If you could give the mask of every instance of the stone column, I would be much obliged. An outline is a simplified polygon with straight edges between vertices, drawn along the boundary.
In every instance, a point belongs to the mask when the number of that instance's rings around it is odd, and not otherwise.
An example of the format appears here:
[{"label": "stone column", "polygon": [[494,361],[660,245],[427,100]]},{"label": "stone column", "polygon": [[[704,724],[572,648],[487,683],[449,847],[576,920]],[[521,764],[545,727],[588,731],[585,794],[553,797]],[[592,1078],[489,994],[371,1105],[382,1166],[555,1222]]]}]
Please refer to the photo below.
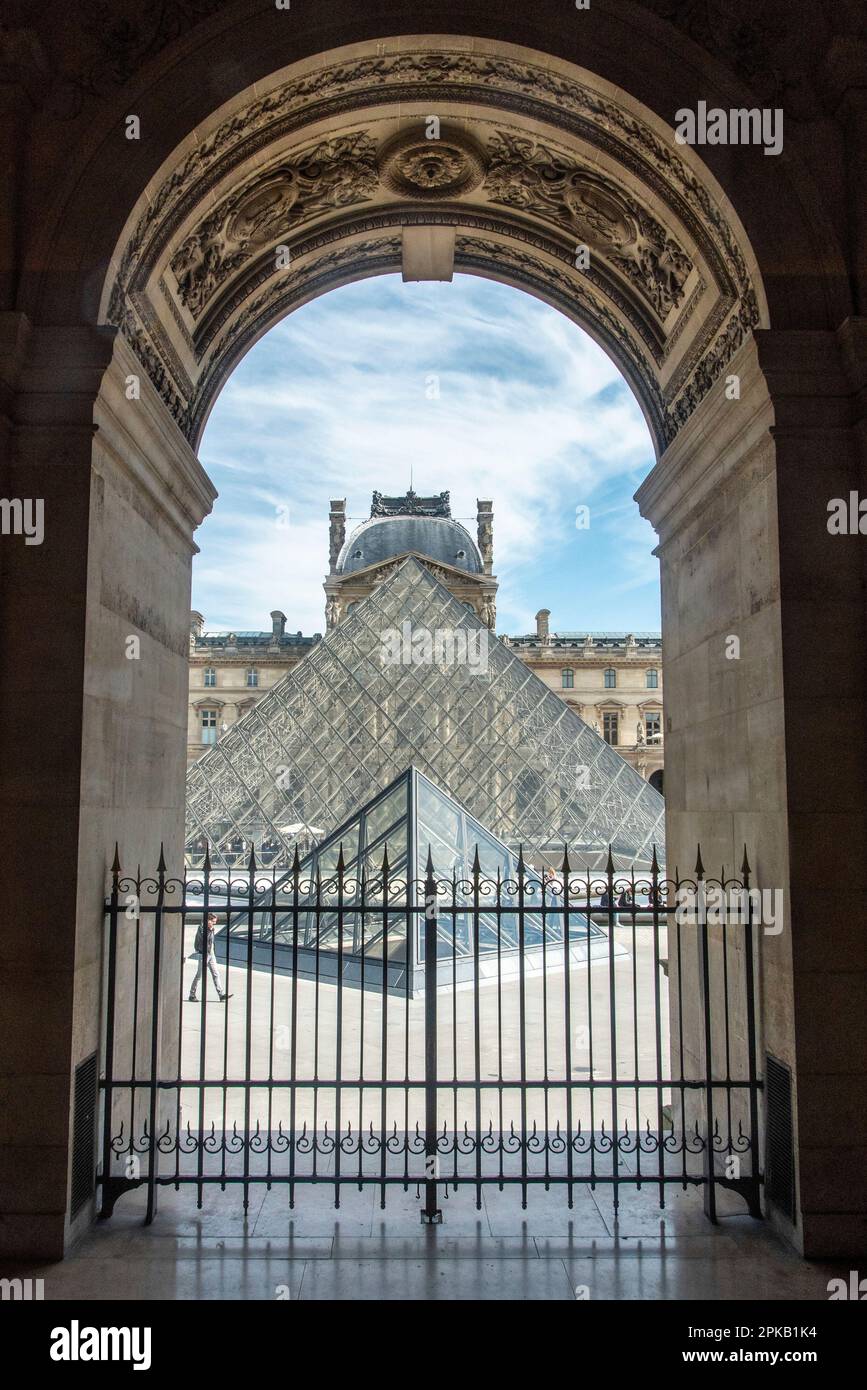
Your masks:
[{"label": "stone column", "polygon": [[[178,869],[182,850],[192,533],[213,502],[215,491],[130,352],[112,329],[33,329],[18,315],[3,323],[6,451],[2,495],[41,498],[44,506],[44,543],[27,548],[17,536],[0,540],[0,625],[4,634],[0,736],[0,786],[6,830],[0,864],[0,900],[11,905],[0,941],[0,1054],[4,1058],[0,1112],[0,1254],[56,1258],[93,1215],[87,1206],[73,1224],[68,1217],[72,1082],[75,1066],[99,1047],[103,902],[116,839],[126,865],[154,865],[163,840],[170,868]],[[127,398],[135,376],[140,398]]]}]

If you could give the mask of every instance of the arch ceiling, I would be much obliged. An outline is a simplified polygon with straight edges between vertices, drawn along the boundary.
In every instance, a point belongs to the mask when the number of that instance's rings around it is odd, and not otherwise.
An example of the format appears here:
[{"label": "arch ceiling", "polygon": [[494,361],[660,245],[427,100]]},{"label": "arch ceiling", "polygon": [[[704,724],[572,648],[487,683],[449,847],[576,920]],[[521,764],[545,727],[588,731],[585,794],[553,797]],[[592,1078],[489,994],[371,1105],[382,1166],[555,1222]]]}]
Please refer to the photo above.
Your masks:
[{"label": "arch ceiling", "polygon": [[[689,150],[675,144],[673,132],[608,85],[567,64],[509,45],[444,38],[361,45],[297,65],[223,109],[164,165],[133,212],[115,255],[104,298],[103,318],[121,329],[186,437],[195,445],[217,391],[251,344],[287,312],[331,288],[362,277],[401,270],[404,227],[454,227],[454,270],[504,280],[546,300],[583,325],[616,360],[639,397],[660,452],[674,438],[751,330],[768,320],[747,241],[723,197]],[[440,119],[439,139],[427,138],[429,115]],[[587,269],[575,265],[579,245],[591,252]],[[289,247],[289,264],[278,264],[276,247]]]}]

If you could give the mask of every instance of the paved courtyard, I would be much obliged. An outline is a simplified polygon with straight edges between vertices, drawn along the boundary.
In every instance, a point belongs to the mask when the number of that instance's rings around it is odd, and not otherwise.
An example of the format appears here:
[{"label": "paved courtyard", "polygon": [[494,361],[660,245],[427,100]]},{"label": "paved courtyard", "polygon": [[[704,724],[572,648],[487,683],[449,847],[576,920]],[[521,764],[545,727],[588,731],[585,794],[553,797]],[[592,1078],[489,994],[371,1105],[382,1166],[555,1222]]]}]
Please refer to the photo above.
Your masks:
[{"label": "paved courtyard", "polygon": [[[287,1082],[295,1046],[295,1078],[354,1081],[363,1075],[368,1086],[345,1087],[341,1119],[357,1130],[382,1123],[380,1079],[410,1083],[408,1100],[402,1088],[391,1090],[386,1103],[386,1127],[410,1130],[424,1118],[424,999],[391,992],[384,1002],[380,990],[346,986],[339,995],[334,985],[300,977],[294,990],[291,975],[271,972],[254,968],[250,982],[250,1026],[247,1030],[247,966],[233,960],[227,973],[231,999],[222,1007],[209,980],[204,1075],[211,1080],[244,1078],[248,1045],[251,1078]],[[611,1091],[582,1088],[580,1082],[612,1076],[611,1035],[617,1033],[617,1073],[621,1078],[669,1076],[668,981],[655,967],[652,929],[642,926],[633,938],[629,928],[616,928],[614,1031],[611,1010],[609,958],[570,969],[570,1051],[573,1127],[611,1129],[613,1118]],[[480,1123],[498,1129],[521,1123],[520,1093],[516,1085],[492,1086],[499,1078],[516,1083],[524,1071],[528,1084],[526,1120],[544,1130],[567,1123],[565,1088],[556,1084],[566,1076],[565,972],[554,947],[545,972],[535,960],[526,967],[524,1049],[521,1057],[519,978],[486,979],[479,992],[479,1075],[484,1084]],[[475,1073],[475,1017],[472,985],[438,989],[438,1075],[442,1081],[472,1079]],[[336,1126],[335,1089],[322,1085],[314,1098],[312,1089],[298,1089],[295,1098],[295,1125]],[[182,1078],[198,1078],[201,1069],[202,1001],[182,1006]],[[207,1090],[203,1121],[227,1128],[244,1119],[244,1091],[231,1085]],[[658,1125],[657,1091],[641,1087],[619,1094],[617,1122],[627,1117],[632,1128]],[[291,1120],[287,1088],[252,1091],[251,1116],[272,1129]],[[467,1087],[443,1088],[441,1122],[458,1127],[476,1124],[475,1096]],[[182,1094],[181,1124],[198,1124],[198,1096],[190,1088]],[[192,931],[188,931],[182,993],[185,1001],[198,957],[193,955]],[[298,1017],[293,1042],[292,1011],[296,996]],[[658,1041],[655,1024],[657,1006],[662,1024]],[[226,961],[219,961],[221,979],[227,979]],[[341,1037],[338,1073],[337,1035]]]}]

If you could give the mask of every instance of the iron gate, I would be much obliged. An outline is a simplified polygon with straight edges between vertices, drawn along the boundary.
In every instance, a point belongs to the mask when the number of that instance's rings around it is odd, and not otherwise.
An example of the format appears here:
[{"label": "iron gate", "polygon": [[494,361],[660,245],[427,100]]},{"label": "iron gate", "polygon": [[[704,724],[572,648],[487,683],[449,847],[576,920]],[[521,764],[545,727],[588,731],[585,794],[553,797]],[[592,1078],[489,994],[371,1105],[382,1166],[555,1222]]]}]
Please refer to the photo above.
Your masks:
[{"label": "iron gate", "polygon": [[[333,874],[304,877],[297,859],[289,872],[260,868],[253,852],[245,871],[190,870],[170,877],[162,854],[155,874],[124,876],[116,853],[106,911],[105,1024],[101,1081],[102,1216],[109,1216],[120,1194],[145,1184],[150,1222],[161,1186],[195,1187],[200,1208],[210,1187],[239,1188],[245,1208],[253,1185],[286,1186],[290,1208],[307,1183],[333,1184],[335,1208],[346,1185],[377,1185],[382,1207],[394,1186],[417,1193],[423,1222],[439,1222],[442,1198],[469,1184],[480,1207],[485,1184],[519,1184],[524,1206],[531,1186],[565,1184],[571,1208],[575,1185],[622,1187],[650,1188],[663,1207],[668,1187],[702,1186],[707,1217],[715,1220],[717,1184],[739,1191],[753,1215],[760,1215],[759,1131],[754,962],[757,900],[745,852],[740,878],[707,879],[699,855],[693,879],[665,878],[654,859],[648,872],[616,872],[609,852],[606,870],[574,872],[565,856],[558,872],[519,862],[513,878],[482,876],[477,853],[469,878],[439,877],[429,854],[423,880],[396,876],[385,853],[377,871],[348,876],[341,849]],[[204,968],[197,998],[189,1000],[196,928],[215,915],[217,971],[229,999],[221,1003]]]}]

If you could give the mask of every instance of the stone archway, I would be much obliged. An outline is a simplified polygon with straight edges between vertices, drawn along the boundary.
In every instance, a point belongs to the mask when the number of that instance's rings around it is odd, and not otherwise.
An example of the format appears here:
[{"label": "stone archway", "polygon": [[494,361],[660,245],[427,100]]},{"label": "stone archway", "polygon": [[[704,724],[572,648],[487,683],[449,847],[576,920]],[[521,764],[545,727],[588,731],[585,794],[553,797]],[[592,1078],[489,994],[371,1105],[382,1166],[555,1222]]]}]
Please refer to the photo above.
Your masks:
[{"label": "stone archway", "polygon": [[617,361],[641,401],[659,453],[668,446],[753,329],[769,324],[764,294],[745,234],[714,183],[661,125],[601,80],[509,45],[438,39],[395,45],[373,44],[323,56],[313,69],[284,73],[220,111],[151,183],[135,207],[113,258],[117,271],[108,277],[101,313],[132,346],[185,436],[195,445],[217,389],[249,346],[286,312],[335,285],[402,267],[406,278],[449,278],[454,269],[504,280],[548,300],[586,327]]},{"label": "stone archway", "polygon": [[[778,168],[755,151],[736,168],[713,152],[703,161],[672,143],[673,108],[702,97],[751,97],[750,88],[725,72],[725,53],[707,53],[645,9],[598,7],[582,33],[582,69],[549,4],[529,21],[493,20],[482,5],[433,5],[429,27],[416,7],[385,5],[375,23],[335,7],[327,38],[303,19],[289,35],[279,19],[239,3],[204,21],[182,51],[192,93],[181,109],[171,109],[173,51],[157,38],[133,59],[128,77],[153,60],[135,101],[155,137],[138,159],[121,142],[128,94],[112,95],[87,138],[75,129],[58,189],[42,190],[43,220],[29,229],[16,312],[8,321],[10,475],[15,494],[42,494],[67,525],[38,572],[27,556],[7,597],[7,614],[29,611],[45,632],[23,633],[9,655],[29,665],[62,648],[68,697],[60,720],[65,758],[42,752],[46,774],[12,843],[6,871],[25,881],[40,865],[33,837],[52,833],[64,877],[56,912],[65,925],[49,969],[20,926],[21,1004],[60,973],[68,990],[52,1005],[58,1043],[39,1102],[59,1119],[50,1184],[21,1195],[19,1211],[44,1214],[42,1249],[59,1250],[65,1225],[70,1128],[62,1119],[74,1066],[96,1046],[100,963],[97,901],[114,837],[151,860],[159,837],[180,842],[186,635],[192,534],[214,497],[194,451],[212,399],[234,362],[282,313],[335,285],[384,270],[438,276],[451,266],[515,283],[571,314],[616,358],[641,401],[660,456],[638,499],[660,534],[666,650],[669,853],[685,857],[700,838],[707,858],[732,863],[748,839],[760,880],[788,894],[786,931],[764,942],[765,1046],[795,1071],[801,1217],[793,1238],[814,1251],[843,1248],[845,1193],[828,1193],[810,1165],[828,1142],[814,1098],[829,1086],[817,1056],[816,988],[826,966],[815,956],[808,921],[836,804],[802,750],[811,706],[797,691],[798,654],[805,618],[820,630],[809,587],[817,562],[825,577],[823,593],[860,633],[860,558],[829,550],[823,530],[827,490],[844,496],[860,467],[854,431],[857,336],[841,244],[797,155]],[[7,751],[6,783],[20,799],[40,740],[40,707],[30,701]],[[125,669],[116,656],[129,629],[144,635],[146,663]],[[244,24],[243,59],[222,61],[226,31]],[[290,214],[289,265],[277,265],[273,234]],[[440,154],[432,162],[423,125],[431,113],[442,119]],[[419,27],[441,28],[454,9],[456,38],[415,38]],[[850,787],[845,815],[851,848],[862,803]],[[10,1246],[35,1244],[21,1222],[6,1227]],[[742,665],[724,664],[727,636],[740,638]],[[860,987],[853,972],[833,985],[851,1003]],[[863,677],[849,651],[845,670],[863,702]],[[24,1054],[16,1077],[23,1097],[34,1079]],[[815,452],[834,444],[833,462],[811,474]],[[73,813],[60,834],[54,828],[58,797]],[[641,57],[620,42],[627,31],[641,40]],[[739,396],[726,396],[725,377],[739,377]],[[576,248],[587,245],[591,264],[576,267]],[[94,193],[111,188],[110,208]]]}]

